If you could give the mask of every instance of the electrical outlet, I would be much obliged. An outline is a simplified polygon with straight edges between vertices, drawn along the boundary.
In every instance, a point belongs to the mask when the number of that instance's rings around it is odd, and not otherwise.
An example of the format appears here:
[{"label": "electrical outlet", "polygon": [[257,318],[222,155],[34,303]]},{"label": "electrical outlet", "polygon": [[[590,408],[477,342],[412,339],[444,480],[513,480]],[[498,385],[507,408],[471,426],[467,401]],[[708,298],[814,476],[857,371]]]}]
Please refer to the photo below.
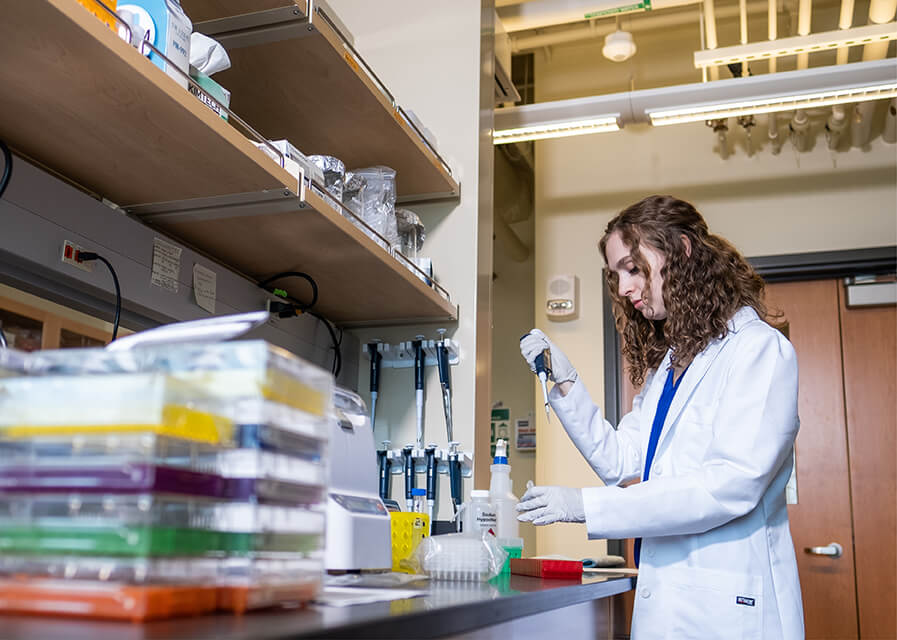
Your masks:
[{"label": "electrical outlet", "polygon": [[87,272],[92,272],[93,268],[93,262],[80,262],[78,259],[80,252],[84,250],[81,246],[65,239],[63,246],[61,261],[65,263]]}]

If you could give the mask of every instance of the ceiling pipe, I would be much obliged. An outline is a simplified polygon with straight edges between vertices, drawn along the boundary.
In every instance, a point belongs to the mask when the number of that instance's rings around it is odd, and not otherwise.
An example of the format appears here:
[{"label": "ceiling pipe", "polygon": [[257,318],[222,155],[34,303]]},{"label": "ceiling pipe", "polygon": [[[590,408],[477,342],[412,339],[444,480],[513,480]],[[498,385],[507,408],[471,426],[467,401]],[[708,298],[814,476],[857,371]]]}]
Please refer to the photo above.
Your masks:
[{"label": "ceiling pipe", "polygon": [[[768,40],[773,41],[777,39],[777,0],[768,0]],[[777,60],[774,56],[769,59],[769,73],[775,73],[777,69]]]},{"label": "ceiling pipe", "polygon": [[[596,23],[584,22],[576,26],[552,32],[529,35],[511,36],[511,49],[515,54],[527,51],[537,50],[543,47],[601,38],[615,31],[611,20],[603,20]],[[653,12],[631,16],[626,29],[631,32],[664,29],[693,24],[695,15],[691,12],[675,12],[657,13]],[[721,19],[729,19],[738,15],[738,7],[726,7],[717,11],[717,16]],[[756,10],[765,5],[762,0],[748,4],[748,10]],[[716,33],[714,24],[713,34]]]},{"label": "ceiling pipe", "polygon": [[[713,0],[703,0],[704,13],[705,19],[704,18],[706,41],[706,48],[709,50],[716,49],[718,46],[716,27],[716,22],[715,9]],[[710,72],[711,81],[719,80],[719,71],[718,67],[711,67]]]},{"label": "ceiling pipe", "polygon": [[[854,8],[854,0],[842,0],[839,21],[839,29],[843,30],[851,28],[852,24]],[[838,47],[837,54],[836,64],[845,64],[848,60],[849,47]]]},{"label": "ceiling pipe", "polygon": [[889,144],[895,144],[897,141],[897,99],[892,99],[887,106],[884,128],[882,134],[883,141]]},{"label": "ceiling pipe", "polygon": [[[862,147],[869,143],[871,136],[872,124],[876,106],[876,101],[857,104],[855,108],[855,116],[852,126],[852,133],[853,146]],[[893,20],[897,11],[897,0],[871,0],[869,7],[869,24],[883,24]],[[889,41],[865,44],[863,50],[863,62],[879,60],[886,58]]]},{"label": "ceiling pipe", "polygon": [[[811,23],[812,5],[811,0],[799,0],[798,17],[798,35],[803,36],[809,35],[811,30]],[[804,52],[797,55],[797,69],[800,70],[808,68],[808,53]]]}]

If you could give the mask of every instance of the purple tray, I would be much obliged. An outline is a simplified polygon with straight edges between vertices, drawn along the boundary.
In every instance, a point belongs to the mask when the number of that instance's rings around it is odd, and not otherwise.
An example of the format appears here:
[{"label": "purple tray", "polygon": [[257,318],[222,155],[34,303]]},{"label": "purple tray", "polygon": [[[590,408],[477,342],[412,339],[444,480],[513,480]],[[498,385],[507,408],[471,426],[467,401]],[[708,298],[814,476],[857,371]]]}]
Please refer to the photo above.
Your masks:
[{"label": "purple tray", "polygon": [[227,480],[217,475],[170,467],[145,464],[129,464],[118,467],[10,467],[0,468],[0,493],[23,492],[47,493],[52,492],[73,492],[98,493],[119,492],[123,493],[142,492],[172,493],[226,498],[228,491]]},{"label": "purple tray", "polygon": [[224,478],[218,475],[171,467],[146,464],[131,464],[117,467],[0,467],[0,493],[49,493],[72,492],[97,493],[135,493],[150,492],[195,495],[231,500],[269,502],[290,505],[307,505],[321,502],[325,493],[322,487],[268,479],[242,478]]}]

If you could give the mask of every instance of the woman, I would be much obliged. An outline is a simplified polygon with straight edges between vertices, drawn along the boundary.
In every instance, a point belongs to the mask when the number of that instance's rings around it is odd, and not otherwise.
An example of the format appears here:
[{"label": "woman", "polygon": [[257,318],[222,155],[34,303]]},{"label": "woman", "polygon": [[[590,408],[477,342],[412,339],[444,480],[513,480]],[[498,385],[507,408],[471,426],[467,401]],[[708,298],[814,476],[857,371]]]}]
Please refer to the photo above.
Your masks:
[{"label": "woman", "polygon": [[[518,507],[520,520],[542,525],[560,521],[586,523],[589,538],[635,538],[639,570],[632,629],[633,639],[738,638],[803,639],[803,617],[796,561],[788,523],[784,489],[793,468],[793,446],[799,424],[797,409],[798,374],[795,353],[787,338],[764,321],[763,281],[730,243],[710,233],[704,220],[691,204],[668,196],[651,196],[625,209],[609,223],[599,246],[608,267],[607,279],[632,383],[643,386],[616,430],[602,417],[566,356],[540,331],[534,330],[521,341],[521,352],[532,368],[535,356],[549,348],[555,385],[548,398],[573,442],[607,486],[581,489],[536,486],[527,491]],[[637,477],[642,482],[622,488]]]}]

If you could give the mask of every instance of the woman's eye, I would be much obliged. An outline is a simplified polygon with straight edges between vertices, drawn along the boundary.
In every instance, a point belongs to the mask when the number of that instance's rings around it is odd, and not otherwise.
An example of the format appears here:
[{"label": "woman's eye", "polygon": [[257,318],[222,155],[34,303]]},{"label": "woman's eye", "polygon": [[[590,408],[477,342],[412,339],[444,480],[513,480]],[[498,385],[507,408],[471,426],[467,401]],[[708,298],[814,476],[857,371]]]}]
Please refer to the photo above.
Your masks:
[{"label": "woman's eye", "polygon": [[639,271],[638,267],[633,267],[629,269],[628,272],[631,275],[635,275],[639,273]]}]

